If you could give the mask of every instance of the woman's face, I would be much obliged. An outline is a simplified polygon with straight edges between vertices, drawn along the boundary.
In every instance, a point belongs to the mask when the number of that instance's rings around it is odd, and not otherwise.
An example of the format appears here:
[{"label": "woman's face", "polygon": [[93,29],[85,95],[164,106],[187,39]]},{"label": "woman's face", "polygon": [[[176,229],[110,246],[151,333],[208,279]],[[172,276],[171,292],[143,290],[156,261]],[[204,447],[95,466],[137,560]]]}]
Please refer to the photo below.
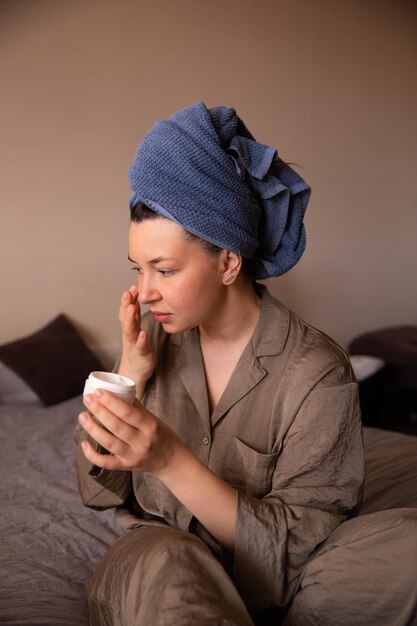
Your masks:
[{"label": "woman's face", "polygon": [[211,257],[198,241],[185,241],[183,229],[175,223],[165,218],[155,218],[131,224],[129,235],[129,258],[138,274],[139,303],[148,305],[155,319],[163,325],[165,331],[169,333],[180,332],[199,325],[216,324],[226,289],[223,284],[224,259],[227,252],[223,251],[216,257]]}]

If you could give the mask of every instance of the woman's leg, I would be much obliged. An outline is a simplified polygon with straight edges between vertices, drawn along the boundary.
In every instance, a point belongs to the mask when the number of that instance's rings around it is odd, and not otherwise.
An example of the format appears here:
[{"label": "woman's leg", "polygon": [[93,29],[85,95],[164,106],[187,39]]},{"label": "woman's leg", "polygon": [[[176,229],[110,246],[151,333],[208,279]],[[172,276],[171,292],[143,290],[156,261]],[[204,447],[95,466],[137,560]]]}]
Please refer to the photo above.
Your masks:
[{"label": "woman's leg", "polygon": [[391,626],[417,626],[417,509],[404,508],[383,511],[359,516],[343,523],[332,533],[306,567],[302,577],[300,589],[297,594],[284,622],[285,626]]},{"label": "woman's leg", "polygon": [[115,543],[101,562],[93,576],[88,589],[88,600],[91,626],[254,626],[243,602],[226,572],[201,539],[190,533],[170,529],[143,527],[129,531]]}]

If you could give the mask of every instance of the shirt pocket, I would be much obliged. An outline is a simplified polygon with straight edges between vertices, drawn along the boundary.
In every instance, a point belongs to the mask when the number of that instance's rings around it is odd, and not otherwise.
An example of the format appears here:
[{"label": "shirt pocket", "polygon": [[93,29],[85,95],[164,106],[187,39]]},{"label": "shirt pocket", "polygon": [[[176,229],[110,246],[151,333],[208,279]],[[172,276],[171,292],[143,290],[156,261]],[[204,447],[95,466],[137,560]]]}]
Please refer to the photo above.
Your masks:
[{"label": "shirt pocket", "polygon": [[255,450],[236,437],[235,438],[229,449],[225,472],[225,479],[230,485],[252,497],[259,498],[265,497],[271,491],[273,475],[281,449],[281,445],[275,453],[260,453]]}]

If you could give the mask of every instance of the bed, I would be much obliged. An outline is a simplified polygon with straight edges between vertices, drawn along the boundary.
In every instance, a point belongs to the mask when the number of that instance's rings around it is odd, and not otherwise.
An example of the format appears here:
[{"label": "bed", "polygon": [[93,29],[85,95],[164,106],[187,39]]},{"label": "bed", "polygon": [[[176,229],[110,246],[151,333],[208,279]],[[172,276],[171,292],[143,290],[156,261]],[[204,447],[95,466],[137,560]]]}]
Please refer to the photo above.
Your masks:
[{"label": "bed", "polygon": [[2,432],[2,450],[0,458],[1,485],[0,490],[0,623],[19,625],[79,626],[88,624],[84,587],[98,561],[123,530],[117,524],[111,511],[96,512],[86,508],[80,503],[76,482],[73,433],[77,414],[81,409],[81,396],[50,407],[11,405],[0,406],[0,420]]},{"label": "bed", "polygon": [[[88,624],[85,591],[85,586],[97,564],[108,548],[123,532],[112,511],[95,511],[84,507],[78,495],[76,479],[74,433],[78,414],[82,408],[82,395],[71,395],[71,387],[60,391],[60,395],[71,396],[61,401],[44,395],[44,407],[28,385],[9,393],[21,378],[0,364],[0,421],[1,425],[0,488],[0,623],[18,626],[83,626]],[[364,427],[366,478],[361,515],[396,508],[417,508],[417,437],[400,432]],[[57,345],[61,350],[64,330],[73,351],[75,340],[62,320],[53,329],[53,342],[48,348],[48,359]],[[45,365],[48,381],[52,374],[50,365],[52,361],[57,379],[63,376],[56,352],[48,363],[36,363],[37,372]],[[81,343],[78,351],[73,354],[78,367],[82,361],[86,372],[92,366],[91,355],[81,352]],[[41,344],[18,345],[30,353],[45,354],[45,332]],[[35,366],[32,362],[26,373],[20,371],[20,376],[30,376]],[[75,369],[69,361],[70,347],[63,367]],[[79,384],[86,374],[81,367]],[[52,338],[49,327],[46,344]],[[16,344],[12,355],[16,356]]]},{"label": "bed", "polygon": [[[73,439],[76,417],[82,406],[81,395],[47,408],[39,406],[6,404],[0,407],[0,417],[2,429],[1,477],[0,552],[0,624],[21,625],[79,626],[88,624],[84,588],[98,561],[123,530],[116,522],[112,511],[97,512],[83,507],[78,496],[74,461],[75,445]],[[400,433],[365,427],[364,434],[367,464],[367,474],[364,499],[361,512],[366,513],[396,507],[417,507],[417,437]]]}]

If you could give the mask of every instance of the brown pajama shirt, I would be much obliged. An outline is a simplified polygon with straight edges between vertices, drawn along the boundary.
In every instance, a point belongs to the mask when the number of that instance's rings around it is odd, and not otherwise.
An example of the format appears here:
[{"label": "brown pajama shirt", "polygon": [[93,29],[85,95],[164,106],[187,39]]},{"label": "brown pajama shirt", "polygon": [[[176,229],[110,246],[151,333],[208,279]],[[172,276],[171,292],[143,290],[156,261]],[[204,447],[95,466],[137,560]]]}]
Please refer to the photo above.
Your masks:
[{"label": "brown pajama shirt", "polygon": [[[96,574],[90,590],[92,619],[102,611],[109,611],[113,618],[99,623],[152,626],[171,624],[251,624],[245,608],[251,613],[273,606],[285,606],[296,593],[302,571],[315,550],[341,522],[351,516],[360,499],[363,480],[363,450],[357,386],[349,361],[343,350],[321,332],[309,326],[268,293],[264,287],[259,320],[252,337],[242,354],[219,402],[210,415],[203,364],[197,329],[169,336],[147,313],[142,320],[157,351],[157,367],[148,384],[143,401],[149,410],[167,422],[200,460],[238,491],[235,552],[232,556],[204,529],[162,483],[151,475],[135,472],[112,472],[92,467],[79,450],[77,463],[80,494],[85,504],[94,508],[119,507],[119,514],[131,529],[120,541],[120,553],[125,554],[125,567],[120,567],[118,549],[113,547]],[[202,621],[193,614],[195,605],[205,605],[211,621]],[[183,533],[175,535],[172,559],[168,557],[169,537],[174,537],[173,529]],[[213,553],[221,566],[207,564]],[[170,601],[158,608],[156,597]],[[111,584],[111,558],[114,558],[114,580]],[[206,552],[196,539],[202,540],[211,550]],[[168,567],[177,573],[173,577],[165,576]],[[218,596],[218,616],[212,602]],[[78,429],[78,442],[87,436]],[[113,587],[118,589],[118,598],[112,596]],[[220,585],[223,596],[213,592]],[[103,588],[107,588],[108,596],[104,602]],[[159,549],[165,554],[162,567]],[[184,541],[187,531],[192,539]]]}]

